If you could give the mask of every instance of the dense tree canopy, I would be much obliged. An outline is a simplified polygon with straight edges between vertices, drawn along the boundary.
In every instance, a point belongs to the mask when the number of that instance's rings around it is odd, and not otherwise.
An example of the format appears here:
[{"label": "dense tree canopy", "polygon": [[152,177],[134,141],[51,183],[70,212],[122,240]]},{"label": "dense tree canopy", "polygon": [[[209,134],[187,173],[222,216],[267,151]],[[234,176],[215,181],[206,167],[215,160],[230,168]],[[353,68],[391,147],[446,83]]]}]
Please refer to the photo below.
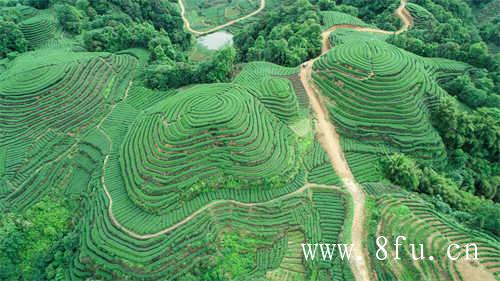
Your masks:
[{"label": "dense tree canopy", "polygon": [[65,4],[61,5],[58,5],[56,8],[58,18],[64,30],[70,33],[77,34],[81,32],[81,28],[83,15],[78,9],[70,5]]},{"label": "dense tree canopy", "polygon": [[234,48],[228,47],[217,52],[212,59],[207,60],[197,64],[182,62],[169,62],[153,65],[148,68],[145,73],[146,84],[152,88],[163,89],[177,88],[186,85],[197,83],[207,83],[228,82],[236,59],[236,52]]},{"label": "dense tree canopy", "polygon": [[23,34],[19,28],[16,24],[12,22],[4,21],[0,19],[0,33],[2,36],[0,39],[0,58],[6,57],[8,53],[13,52],[23,52],[27,50],[27,42]]},{"label": "dense tree canopy", "polygon": [[[393,183],[412,191],[424,193],[439,198],[437,202],[443,201],[459,212],[466,212],[471,218],[470,223],[497,235],[500,235],[500,223],[496,218],[500,217],[500,204],[487,200],[476,197],[470,193],[461,189],[454,180],[450,179],[444,174],[437,172],[431,167],[420,165],[410,158],[402,154],[394,154],[386,157],[382,162],[385,174]],[[489,199],[496,190],[490,190]],[[497,186],[499,183],[498,178],[495,179]]]},{"label": "dense tree canopy", "polygon": [[239,53],[239,59],[245,61],[264,60],[287,66],[295,66],[319,54],[321,47],[321,34],[320,19],[314,6],[308,0],[301,0],[297,1],[283,1],[278,11],[272,11],[265,15],[259,18],[257,22],[249,25],[235,36],[234,41]]}]

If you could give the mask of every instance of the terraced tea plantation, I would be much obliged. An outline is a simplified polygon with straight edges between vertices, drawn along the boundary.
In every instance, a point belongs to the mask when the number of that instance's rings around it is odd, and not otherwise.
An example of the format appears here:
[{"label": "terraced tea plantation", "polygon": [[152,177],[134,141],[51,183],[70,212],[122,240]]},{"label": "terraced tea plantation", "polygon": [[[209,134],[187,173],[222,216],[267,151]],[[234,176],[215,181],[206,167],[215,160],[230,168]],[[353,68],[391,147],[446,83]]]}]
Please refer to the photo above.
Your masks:
[{"label": "terraced tea plantation", "polygon": [[[443,164],[446,159],[445,149],[440,137],[431,124],[428,113],[436,94],[435,74],[440,71],[441,65],[433,65],[433,60],[426,60],[401,50],[377,39],[361,38],[338,45],[315,63],[313,76],[316,84],[325,96],[325,100],[331,117],[337,126],[337,130],[342,137],[342,145],[354,174],[360,182],[375,182],[383,179],[377,163],[380,155],[397,152],[402,152],[422,161],[438,166]],[[456,63],[458,70],[465,69],[465,65]],[[454,65],[453,61],[448,63]]]},{"label": "terraced tea plantation", "polygon": [[[84,280],[91,278],[110,280],[129,278],[140,280],[184,280],[200,267],[211,267],[213,258],[219,258],[221,265],[227,251],[249,256],[249,261],[242,270],[225,272],[226,277],[260,276],[278,279],[282,276],[296,276],[300,278],[319,270],[323,276],[336,276],[342,280],[353,280],[347,263],[338,261],[326,267],[303,262],[301,243],[321,240],[342,241],[346,216],[350,207],[348,197],[323,150],[314,137],[310,115],[297,74],[299,68],[286,68],[271,64],[258,63],[246,65],[233,83],[197,85],[180,91],[160,92],[148,90],[131,79],[138,62],[133,56],[104,53],[72,53],[63,48],[54,50],[44,49],[24,54],[11,62],[0,78],[2,140],[2,184],[0,206],[3,211],[23,211],[55,189],[63,189],[65,194],[74,198],[87,198],[79,228],[79,250],[65,276],[68,280]],[[235,249],[225,245],[230,238],[244,246]]]},{"label": "terraced tea plantation", "polygon": [[[403,256],[401,260],[388,260],[374,266],[381,280],[392,280],[396,278],[400,280],[407,280],[411,276],[424,280],[440,280],[444,278],[451,280],[468,280],[477,276],[482,276],[488,280],[499,277],[500,271],[499,242],[491,236],[466,228],[439,212],[427,202],[396,187],[389,187],[383,184],[370,184],[365,187],[370,195],[376,198],[376,204],[380,213],[380,228],[370,230],[372,237],[396,237],[400,235],[407,237],[407,242],[416,245],[422,244],[424,256],[418,264],[405,261],[404,256],[413,255],[410,244],[406,244],[400,252]],[[368,246],[369,251],[374,254],[378,248],[373,239]],[[448,246],[454,244],[461,245],[461,247],[451,249],[450,254],[453,259],[449,258],[448,252]],[[477,262],[467,259],[467,255],[472,256],[477,254],[478,258]],[[395,272],[388,271],[395,267],[402,269]],[[421,257],[418,249],[415,253],[415,257]],[[491,275],[485,275],[483,271],[490,271]],[[431,255],[434,259],[428,259]],[[477,245],[477,250],[473,245]]]},{"label": "terraced tea plantation", "polygon": [[[497,65],[481,38],[494,35],[487,25],[462,38],[465,44],[429,42],[429,30],[438,29],[442,36],[451,36],[453,24],[471,25],[474,19],[458,20],[461,3],[444,8],[442,1],[318,1],[265,0],[93,1],[38,1],[0,0],[0,247],[0,281],[44,280],[101,281],[386,281],[401,280],[500,281],[499,198],[500,169],[498,165],[500,126],[494,93]],[[205,53],[194,51],[198,36],[223,29],[234,34],[233,45]],[[378,259],[377,240],[381,236],[388,238],[389,259]],[[479,260],[468,260],[466,247],[447,249],[453,244],[476,244]],[[424,260],[412,259],[410,243],[423,244]],[[394,240],[403,234],[407,239],[395,258]],[[406,50],[420,46],[431,56],[423,57]],[[461,54],[463,61],[441,58],[432,52],[446,55]],[[378,29],[401,24],[398,32]]]},{"label": "terraced tea plantation", "polygon": [[322,21],[323,29],[327,29],[333,26],[340,25],[349,25],[363,27],[374,27],[371,25],[366,23],[362,20],[358,18],[348,14],[340,12],[332,11],[324,11],[322,14]]}]

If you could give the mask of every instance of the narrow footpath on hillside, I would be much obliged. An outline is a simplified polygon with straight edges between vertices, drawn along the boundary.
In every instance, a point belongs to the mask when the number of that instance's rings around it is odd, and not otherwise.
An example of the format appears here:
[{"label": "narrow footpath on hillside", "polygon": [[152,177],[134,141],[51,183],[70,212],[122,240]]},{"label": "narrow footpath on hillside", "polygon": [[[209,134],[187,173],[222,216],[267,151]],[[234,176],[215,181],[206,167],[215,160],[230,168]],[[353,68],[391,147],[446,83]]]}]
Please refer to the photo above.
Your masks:
[{"label": "narrow footpath on hillside", "polygon": [[328,112],[323,104],[321,93],[316,87],[312,78],[313,66],[316,60],[318,59],[331,48],[329,40],[330,33],[337,29],[346,28],[353,29],[359,31],[386,34],[399,34],[406,31],[413,24],[413,20],[406,8],[406,0],[401,0],[401,3],[394,14],[401,19],[403,23],[401,28],[397,31],[388,31],[372,28],[368,28],[351,25],[336,25],[331,27],[322,33],[322,48],[321,55],[305,63],[302,68],[300,74],[300,78],[309,98],[310,103],[316,119],[316,131],[318,139],[329,157],[332,165],[335,170],[353,199],[353,219],[351,232],[352,253],[352,257],[349,261],[354,275],[357,281],[367,281],[374,280],[371,276],[367,260],[367,254],[366,247],[362,246],[367,234],[364,228],[365,222],[365,194],[361,187],[356,181],[345,158],[340,142],[340,138],[336,131],[335,127],[329,118]]},{"label": "narrow footpath on hillside", "polygon": [[186,13],[186,9],[183,0],[178,0],[178,3],[180,7],[181,11],[181,16],[185,26],[188,31],[197,36],[199,36],[215,32],[219,30],[232,25],[236,23],[256,15],[258,14],[265,8],[266,4],[266,0],[260,0],[260,5],[258,9],[251,13],[236,19],[229,21],[226,23],[215,27],[205,31],[199,31],[192,28],[188,19],[187,18]]}]

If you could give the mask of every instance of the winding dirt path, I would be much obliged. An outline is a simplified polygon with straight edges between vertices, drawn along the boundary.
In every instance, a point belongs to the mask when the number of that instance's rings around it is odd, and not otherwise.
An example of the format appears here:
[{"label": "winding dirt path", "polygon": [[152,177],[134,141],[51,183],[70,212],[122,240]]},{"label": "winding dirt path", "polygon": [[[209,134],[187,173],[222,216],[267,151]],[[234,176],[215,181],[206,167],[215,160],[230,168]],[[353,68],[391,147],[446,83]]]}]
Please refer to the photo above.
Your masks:
[{"label": "winding dirt path", "polygon": [[260,0],[260,5],[258,9],[251,13],[242,17],[230,21],[224,24],[215,27],[205,31],[199,31],[192,28],[189,21],[186,16],[186,9],[183,0],[179,0],[178,3],[180,7],[181,11],[181,16],[185,26],[188,31],[197,36],[199,36],[207,34],[212,33],[219,30],[234,24],[238,22],[248,18],[256,15],[262,11],[265,8],[266,4],[266,0]]},{"label": "winding dirt path", "polygon": [[329,36],[335,29],[346,28],[353,29],[359,31],[386,34],[399,34],[406,31],[413,24],[413,20],[406,9],[406,0],[401,0],[401,3],[394,14],[401,19],[403,23],[401,27],[398,31],[387,31],[379,29],[362,27],[351,25],[339,25],[333,26],[322,33],[322,50],[320,56],[305,63],[302,68],[300,74],[300,78],[308,96],[317,121],[316,128],[317,137],[328,155],[331,161],[333,167],[342,180],[353,199],[354,204],[353,209],[353,219],[351,231],[352,255],[354,258],[349,260],[353,274],[358,281],[365,281],[374,280],[368,267],[366,247],[363,246],[363,241],[365,241],[366,233],[364,229],[365,219],[365,195],[362,189],[356,181],[351,171],[343,153],[340,142],[340,138],[332,122],[330,122],[328,112],[325,108],[322,99],[321,93],[316,87],[312,79],[312,74],[314,62],[330,49]]},{"label": "winding dirt path", "polygon": [[[113,204],[113,200],[106,186],[103,174],[101,180],[105,193],[109,201],[108,212],[111,220],[115,226],[132,237],[143,240],[157,237],[168,233],[184,225],[197,216],[217,205],[232,204],[244,207],[249,207],[266,205],[271,203],[291,197],[304,192],[309,189],[318,188],[324,188],[341,190],[341,188],[334,186],[317,184],[307,183],[303,186],[295,191],[267,201],[255,203],[247,203],[234,200],[219,200],[213,201],[197,210],[177,223],[169,227],[152,234],[140,234],[125,227],[118,221],[114,215],[112,208]],[[104,161],[104,168],[109,158],[108,154]]]},{"label": "winding dirt path", "polygon": [[[327,111],[323,108],[320,93],[311,81],[312,66],[319,57],[308,61],[305,67],[301,70],[300,77],[308,95],[317,120],[316,128],[319,140],[330,158],[332,165],[343,182],[353,199],[353,224],[351,229],[354,259],[349,260],[356,280],[371,280],[366,261],[366,256],[362,242],[364,238],[364,207],[365,197],[361,187],[357,184],[345,158],[341,147],[339,137],[327,114]],[[233,200],[220,200],[214,201],[202,207],[174,225],[155,233],[147,234],[139,234],[123,226],[115,217],[113,211],[113,199],[107,187],[105,179],[106,166],[111,155],[107,154],[104,160],[102,169],[101,182],[104,191],[109,201],[108,214],[113,224],[123,232],[137,239],[148,239],[160,236],[170,232],[184,225],[203,212],[217,205],[230,203],[242,206],[249,207],[267,204],[293,196],[313,188],[320,188],[339,189],[334,186],[320,185],[307,183],[299,189],[293,192],[265,202],[253,203],[246,203]],[[361,31],[397,34],[405,31],[411,26],[412,20],[405,8],[406,0],[401,0],[401,5],[396,11],[396,15],[402,19],[404,24],[401,29],[395,32],[391,32],[375,29],[344,25],[331,27],[322,34],[323,41],[322,54],[330,49],[328,37],[331,32],[339,28],[351,28]],[[252,13],[240,18],[206,31],[197,31],[192,29],[185,15],[185,8],[183,2],[179,0],[182,17],[187,29],[195,35],[201,35],[213,32],[255,15],[265,7],[265,0],[261,0],[261,7]],[[112,148],[112,141],[109,135],[100,127],[109,114],[95,127],[108,139],[110,148]],[[125,101],[132,83],[130,82],[125,94]],[[116,103],[111,109],[110,113],[115,109]]]}]

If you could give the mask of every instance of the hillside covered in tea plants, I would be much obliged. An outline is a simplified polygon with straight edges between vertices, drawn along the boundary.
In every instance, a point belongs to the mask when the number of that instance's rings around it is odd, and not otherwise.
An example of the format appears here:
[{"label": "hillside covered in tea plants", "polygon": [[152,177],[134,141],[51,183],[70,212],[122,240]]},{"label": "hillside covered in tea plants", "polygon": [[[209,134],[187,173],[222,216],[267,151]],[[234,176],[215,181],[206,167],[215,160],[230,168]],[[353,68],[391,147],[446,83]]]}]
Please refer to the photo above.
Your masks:
[{"label": "hillside covered in tea plants", "polygon": [[[217,281],[230,280],[287,281],[448,280],[500,280],[500,99],[497,18],[499,1],[445,0],[286,0],[176,1],[110,0],[0,0],[0,280],[128,280]],[[303,243],[351,244],[351,259],[342,259],[335,253],[331,259],[310,261],[304,257]],[[376,259],[376,237],[383,236],[393,240],[400,235],[407,237],[398,259]],[[465,247],[448,249],[453,244],[476,243],[479,260],[467,261]],[[412,261],[409,243],[422,244],[426,258]]]}]

